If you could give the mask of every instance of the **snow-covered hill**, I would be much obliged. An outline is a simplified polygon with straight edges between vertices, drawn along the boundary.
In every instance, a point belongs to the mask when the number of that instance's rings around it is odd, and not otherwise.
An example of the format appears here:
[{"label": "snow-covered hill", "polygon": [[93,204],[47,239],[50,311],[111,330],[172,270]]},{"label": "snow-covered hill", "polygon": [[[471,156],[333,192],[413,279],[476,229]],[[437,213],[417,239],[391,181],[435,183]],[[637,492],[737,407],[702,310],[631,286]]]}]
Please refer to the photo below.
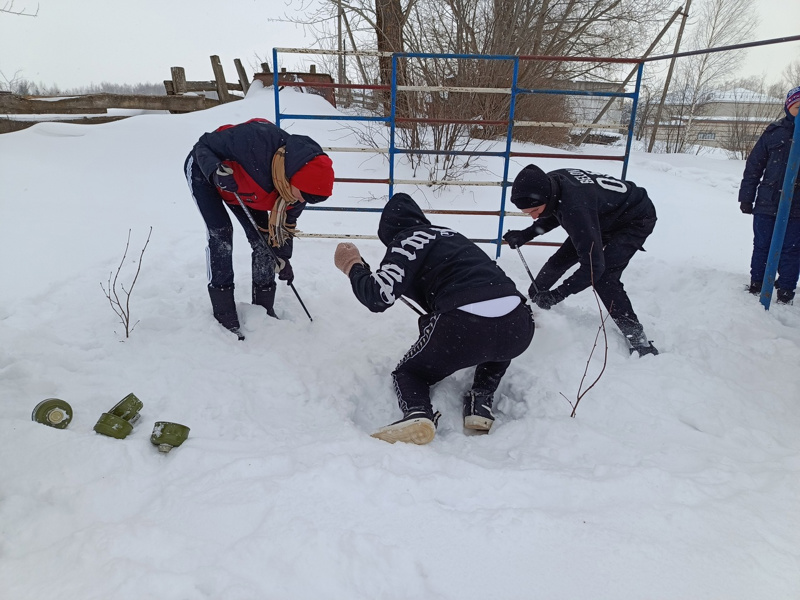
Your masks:
[{"label": "snow-covered hill", "polygon": [[[433,403],[443,414],[435,440],[427,446],[388,445],[368,434],[399,416],[388,374],[416,337],[416,315],[401,304],[377,316],[355,301],[346,278],[332,265],[336,239],[299,239],[295,247],[295,285],[315,320],[310,322],[286,286],[279,287],[277,323],[249,303],[249,249],[240,230],[235,233],[236,292],[246,342],[239,342],[213,320],[205,288],[205,230],[182,175],[183,160],[202,132],[254,117],[273,118],[272,91],[253,88],[246,100],[186,115],[147,115],[94,127],[45,123],[0,138],[0,597],[10,600],[356,599],[774,599],[800,596],[800,306],[774,306],[768,312],[742,290],[749,277],[750,219],[740,214],[735,197],[743,163],[699,156],[634,154],[627,177],[648,189],[660,215],[656,231],[623,277],[644,327],[662,353],[656,357],[629,357],[623,340],[611,325],[607,371],[583,399],[573,420],[565,395],[574,401],[599,322],[595,300],[587,291],[548,311],[536,311],[537,331],[529,351],[513,362],[500,388],[497,424],[488,437],[463,434],[459,401],[472,373],[460,372],[434,388]],[[151,225],[153,230],[130,305],[136,328],[127,341],[100,287],[118,265],[131,229],[130,259],[137,259]],[[98,417],[131,391],[143,401],[142,419],[127,440],[115,440],[92,432]],[[300,220],[303,231],[374,233],[378,216],[316,211]],[[497,207],[497,190],[413,193],[423,206]],[[63,398],[76,410],[71,426],[59,431],[30,421],[32,407],[47,397]],[[339,122],[285,122],[292,132],[309,134],[325,146],[353,145],[356,137]],[[176,421],[192,427],[188,442],[164,456],[148,440],[156,420]],[[382,159],[341,153],[332,156],[339,177],[386,176]],[[329,204],[379,206],[385,186],[340,185]],[[293,113],[331,111],[321,99],[287,90],[282,97]],[[432,222],[493,236],[497,223],[432,215]],[[530,282],[517,254],[506,250],[498,262],[524,291]],[[618,162],[541,160],[544,170],[574,165],[618,175]],[[377,265],[383,250],[376,240],[358,243],[367,261]],[[553,248],[525,248],[530,268],[538,269]],[[136,266],[129,260],[121,276],[128,283]],[[480,180],[503,173],[490,164]],[[558,229],[545,239],[559,242],[565,235]]]}]

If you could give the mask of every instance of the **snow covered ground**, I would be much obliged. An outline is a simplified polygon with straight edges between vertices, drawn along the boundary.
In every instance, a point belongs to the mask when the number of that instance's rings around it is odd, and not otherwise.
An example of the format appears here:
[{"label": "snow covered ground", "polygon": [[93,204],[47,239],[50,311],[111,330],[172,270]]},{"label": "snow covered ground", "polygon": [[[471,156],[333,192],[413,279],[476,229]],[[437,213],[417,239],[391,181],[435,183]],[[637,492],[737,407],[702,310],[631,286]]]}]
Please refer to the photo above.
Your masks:
[{"label": "snow covered ground", "polygon": [[[433,405],[444,414],[430,446],[389,445],[368,434],[399,416],[388,374],[416,337],[416,315],[402,304],[376,316],[358,303],[332,260],[336,239],[298,239],[295,248],[296,287],[315,320],[310,322],[286,286],[278,288],[278,323],[250,304],[249,249],[239,228],[236,232],[237,299],[246,342],[239,342],[213,320],[205,288],[205,230],[182,175],[183,159],[202,132],[254,117],[273,118],[272,92],[254,88],[244,101],[186,115],[146,115],[94,127],[47,122],[0,138],[0,597],[10,600],[355,599],[786,599],[800,596],[800,306],[773,306],[768,312],[744,291],[751,243],[750,219],[740,214],[735,197],[743,163],[706,157],[634,153],[627,177],[648,189],[660,215],[656,231],[623,277],[645,329],[662,355],[632,358],[612,324],[606,372],[572,417],[565,397],[574,401],[599,321],[593,295],[584,291],[547,312],[536,310],[537,331],[529,351],[513,362],[499,392],[497,424],[489,436],[467,436],[461,428],[460,397],[472,375],[463,371],[434,387]],[[131,315],[138,324],[127,340],[100,287],[119,264],[130,228],[132,245],[121,278],[129,283],[150,226],[154,229],[131,300]],[[91,430],[99,416],[131,391],[143,401],[142,419],[125,441],[101,436]],[[299,227],[308,232],[374,233],[378,216],[341,212],[305,213]],[[490,187],[414,194],[424,207],[496,208],[499,193]],[[67,400],[76,412],[70,427],[60,431],[30,421],[32,407],[49,396]],[[353,145],[356,139],[339,122],[285,122],[293,133],[308,133],[325,146]],[[192,427],[188,442],[163,456],[148,441],[156,420],[176,421]],[[382,158],[340,153],[332,156],[339,177],[386,176]],[[379,206],[387,188],[341,184],[328,204]],[[491,237],[497,222],[433,215],[432,222]],[[285,90],[282,101],[296,113],[333,110],[316,97]],[[619,176],[619,162],[541,160],[544,170],[573,165]],[[498,261],[524,291],[530,282],[516,253],[506,250]],[[378,241],[358,242],[366,260],[376,265],[383,253]],[[553,248],[525,248],[530,268],[537,270]],[[565,234],[556,229],[546,239],[560,242]]]}]

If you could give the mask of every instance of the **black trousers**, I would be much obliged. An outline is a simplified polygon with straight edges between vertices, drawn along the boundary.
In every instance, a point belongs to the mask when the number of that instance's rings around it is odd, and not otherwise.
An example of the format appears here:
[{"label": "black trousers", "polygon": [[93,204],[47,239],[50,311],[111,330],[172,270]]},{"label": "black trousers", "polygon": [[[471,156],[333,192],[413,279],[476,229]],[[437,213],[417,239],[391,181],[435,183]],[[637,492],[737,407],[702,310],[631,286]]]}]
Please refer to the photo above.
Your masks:
[{"label": "black trousers", "polygon": [[[612,318],[624,335],[641,333],[642,328],[621,280],[622,273],[636,252],[643,249],[643,244],[655,227],[656,218],[641,221],[611,235],[605,245],[603,251],[605,263],[605,270],[594,286],[601,300]],[[571,268],[579,262],[578,254],[571,240],[567,239],[542,267],[535,279],[537,288],[542,291],[548,290]]]},{"label": "black trousers", "polygon": [[501,317],[491,318],[478,316],[458,310],[421,316],[419,320],[420,337],[403,358],[392,373],[393,382],[400,408],[404,412],[415,409],[431,410],[430,386],[461,369],[476,366],[472,388],[490,393],[495,392],[512,359],[518,356],[528,348],[533,337],[535,328],[531,308],[523,302],[510,313]]},{"label": "black trousers", "polygon": [[[252,249],[251,259],[253,287],[260,289],[269,286],[275,280],[275,260],[248,219],[242,207],[225,203],[213,185],[206,179],[190,153],[184,165],[186,177],[193,197],[206,225],[208,246],[206,252],[208,280],[213,287],[231,286],[234,282],[234,274],[232,258],[233,248],[233,226],[228,211],[233,214],[242,226]],[[250,209],[250,213],[259,226],[266,229],[268,225],[269,212]]]}]

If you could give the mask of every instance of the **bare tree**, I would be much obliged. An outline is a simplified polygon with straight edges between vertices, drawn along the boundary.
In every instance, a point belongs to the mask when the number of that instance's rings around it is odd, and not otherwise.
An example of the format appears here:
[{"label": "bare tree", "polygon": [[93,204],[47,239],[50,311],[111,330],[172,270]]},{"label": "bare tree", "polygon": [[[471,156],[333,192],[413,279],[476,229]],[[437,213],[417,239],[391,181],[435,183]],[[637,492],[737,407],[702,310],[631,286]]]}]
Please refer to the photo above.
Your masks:
[{"label": "bare tree", "polygon": [[746,160],[751,152],[754,145],[768,124],[780,117],[781,100],[770,98],[767,92],[767,87],[763,78],[733,81],[727,93],[734,98],[734,113],[733,118],[728,126],[727,136],[722,140],[721,147],[727,151],[732,158]]},{"label": "bare tree", "polygon": [[[732,74],[742,61],[743,55],[741,51],[722,52],[701,54],[680,59],[676,77],[665,106],[667,114],[666,141],[665,148],[667,152],[685,152],[691,149],[694,137],[695,119],[703,114],[713,95],[714,87]],[[697,50],[735,44],[749,37],[753,32],[758,23],[751,0],[703,0],[694,16],[694,24],[690,32],[688,49]]]},{"label": "bare tree", "polygon": [[[419,0],[326,0],[317,11],[294,20],[313,29],[321,46],[332,48],[347,42],[350,49],[393,52],[503,55],[580,56],[592,57],[638,55],[671,11],[659,0]],[[397,84],[415,87],[448,86],[450,90],[399,90],[396,103],[397,131],[405,147],[451,151],[465,150],[474,138],[494,139],[505,135],[511,106],[509,94],[457,91],[451,88],[509,89],[515,68],[509,60],[408,58],[397,58]],[[586,77],[599,81],[620,81],[620,67],[590,61],[525,60],[520,63],[517,84],[526,89],[561,89],[571,78]],[[567,97],[551,94],[522,94],[514,107],[516,119],[531,122],[569,122]],[[390,57],[356,59],[350,58],[343,69],[331,68],[353,81],[390,83]],[[414,166],[427,165],[433,180],[455,178],[462,168],[469,168],[469,160],[453,153],[437,155],[408,155]],[[551,128],[529,126],[514,128],[515,139],[558,145],[569,144],[569,127]],[[330,30],[340,23],[347,29],[338,35]],[[383,96],[379,104],[387,113],[389,105]]]},{"label": "bare tree", "polygon": [[39,10],[39,6],[38,3],[34,12],[32,12],[26,8],[20,9],[16,9],[14,6],[15,3],[14,0],[8,0],[0,9],[0,13],[12,14],[13,15],[20,16],[37,17]]},{"label": "bare tree", "polygon": [[782,74],[786,89],[784,93],[790,89],[800,85],[800,59],[797,59],[786,66]]}]

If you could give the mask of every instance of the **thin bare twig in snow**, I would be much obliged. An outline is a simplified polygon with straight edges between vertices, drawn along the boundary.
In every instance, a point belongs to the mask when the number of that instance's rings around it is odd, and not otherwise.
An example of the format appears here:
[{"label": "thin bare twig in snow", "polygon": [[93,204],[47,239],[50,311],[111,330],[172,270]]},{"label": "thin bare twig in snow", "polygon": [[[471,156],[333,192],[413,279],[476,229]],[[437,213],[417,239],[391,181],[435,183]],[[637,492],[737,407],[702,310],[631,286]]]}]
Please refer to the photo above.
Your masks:
[{"label": "thin bare twig in snow", "polygon": [[124,304],[117,290],[120,273],[127,256],[130,244],[131,229],[129,229],[127,238],[126,247],[116,273],[110,272],[108,280],[108,290],[100,283],[102,289],[109,302],[112,309],[119,318],[125,329],[125,337],[128,338],[138,322],[138,320],[131,326],[130,299],[133,289],[141,271],[142,259],[145,251],[149,243],[152,232],[152,226],[151,226],[145,243],[141,251],[135,274],[129,288],[126,289],[124,283],[120,282],[119,286],[124,296]]}]

